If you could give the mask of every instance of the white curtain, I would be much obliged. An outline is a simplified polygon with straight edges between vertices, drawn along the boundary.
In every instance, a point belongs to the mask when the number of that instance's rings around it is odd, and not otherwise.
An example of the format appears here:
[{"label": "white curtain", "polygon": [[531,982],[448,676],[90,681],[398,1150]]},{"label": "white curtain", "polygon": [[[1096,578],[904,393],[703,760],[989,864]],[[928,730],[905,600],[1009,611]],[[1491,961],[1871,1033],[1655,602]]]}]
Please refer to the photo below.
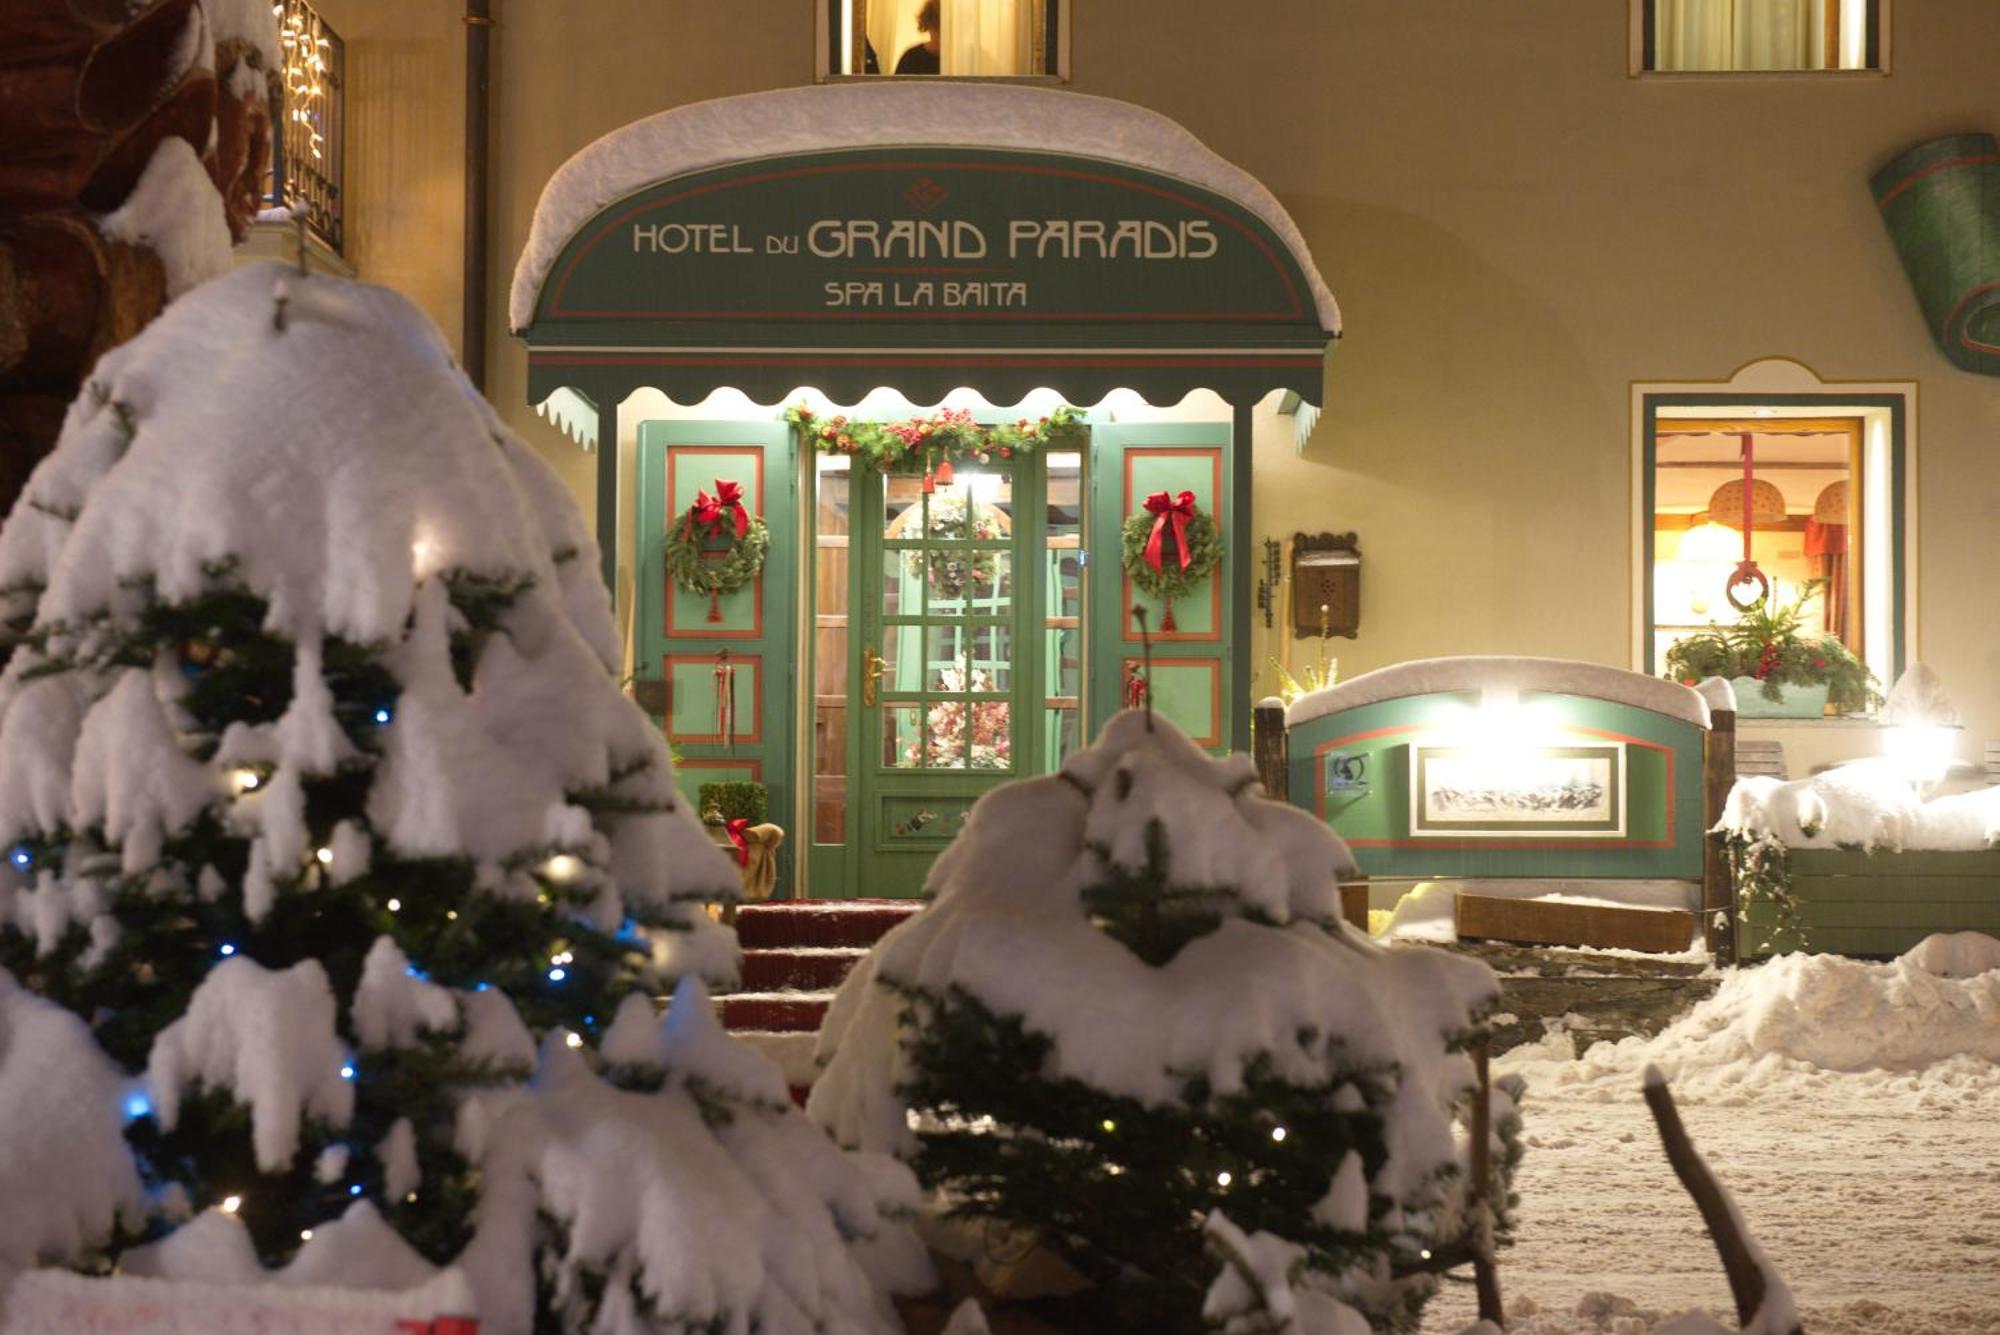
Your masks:
[{"label": "white curtain", "polygon": [[1033,10],[1038,0],[942,0],[942,74],[974,76],[1000,76],[1032,73]]},{"label": "white curtain", "polygon": [[1825,0],[1656,0],[1655,67],[1660,70],[1792,70],[1824,67]]},{"label": "white curtain", "polygon": [[869,0],[866,9],[866,27],[868,39],[877,54],[880,72],[885,75],[892,73],[906,48],[924,41],[924,34],[917,28],[916,19],[922,0]]}]

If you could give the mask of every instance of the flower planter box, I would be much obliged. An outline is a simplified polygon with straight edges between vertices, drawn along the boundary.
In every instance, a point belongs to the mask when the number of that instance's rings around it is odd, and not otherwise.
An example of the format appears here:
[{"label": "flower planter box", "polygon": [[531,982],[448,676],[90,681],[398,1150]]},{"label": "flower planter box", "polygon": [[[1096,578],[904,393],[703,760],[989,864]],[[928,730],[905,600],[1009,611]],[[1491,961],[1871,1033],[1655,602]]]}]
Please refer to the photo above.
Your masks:
[{"label": "flower planter box", "polygon": [[1811,686],[1785,685],[1780,687],[1781,698],[1777,701],[1770,700],[1763,693],[1764,683],[1756,678],[1740,676],[1732,679],[1739,719],[1809,719],[1823,717],[1829,695],[1829,687],[1824,684]]},{"label": "flower planter box", "polygon": [[[1800,904],[1800,918],[1809,952],[1889,957],[1900,955],[1932,933],[1977,930],[2000,936],[2000,850],[1877,852],[1826,849],[1793,849],[1790,854],[1791,886]],[[1754,900],[1744,917],[1740,934],[1742,958],[1755,958],[1797,949],[1797,943],[1774,931],[1770,904]]]}]

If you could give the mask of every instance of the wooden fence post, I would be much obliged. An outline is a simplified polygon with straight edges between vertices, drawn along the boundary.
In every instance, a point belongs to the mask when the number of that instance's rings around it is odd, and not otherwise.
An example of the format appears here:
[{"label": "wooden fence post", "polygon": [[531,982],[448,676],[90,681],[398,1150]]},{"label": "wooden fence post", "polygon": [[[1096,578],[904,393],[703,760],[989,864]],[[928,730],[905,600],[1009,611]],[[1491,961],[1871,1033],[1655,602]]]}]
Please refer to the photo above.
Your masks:
[{"label": "wooden fence post", "polygon": [[1279,801],[1289,801],[1288,767],[1288,746],[1284,708],[1276,703],[1260,702],[1253,709],[1253,756],[1257,773],[1268,796]]},{"label": "wooden fence post", "polygon": [[1711,957],[1719,964],[1734,964],[1737,958],[1737,911],[1733,875],[1724,851],[1722,836],[1713,833],[1736,779],[1735,744],[1737,714],[1732,710],[1713,710],[1705,746],[1702,814],[1704,858],[1702,908],[1705,941]]}]

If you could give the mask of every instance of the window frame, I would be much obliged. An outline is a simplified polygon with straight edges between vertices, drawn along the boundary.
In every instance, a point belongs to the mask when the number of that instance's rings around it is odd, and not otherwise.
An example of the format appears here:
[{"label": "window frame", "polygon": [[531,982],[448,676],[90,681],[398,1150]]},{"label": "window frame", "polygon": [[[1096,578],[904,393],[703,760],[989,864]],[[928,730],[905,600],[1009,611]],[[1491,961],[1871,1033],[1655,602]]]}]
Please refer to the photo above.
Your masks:
[{"label": "window frame", "polygon": [[855,0],[825,0],[814,6],[814,82],[819,84],[840,83],[872,83],[900,78],[962,83],[991,83],[1060,86],[1072,83],[1071,52],[1071,18],[1075,0],[1042,0],[1054,9],[1054,31],[1045,37],[1055,55],[1055,72],[1014,75],[939,75],[851,74],[838,72],[834,45],[839,27],[838,18],[843,6],[852,4]]},{"label": "window frame", "polygon": [[[1704,415],[1748,416],[1763,407],[1797,418],[1879,413],[1885,421],[1887,535],[1863,527],[1859,580],[1872,582],[1870,561],[1886,561],[1886,646],[1863,632],[1866,660],[1885,690],[1918,657],[1916,463],[1917,385],[1912,381],[1820,382],[1804,366],[1775,359],[1750,365],[1725,382],[1632,382],[1632,504],[1628,551],[1631,567],[1630,660],[1635,671],[1657,676],[1663,670],[1656,653],[1655,530],[1657,434],[1661,408],[1698,409]],[[1793,372],[1764,390],[1749,382],[1771,379],[1770,371],[1781,366]],[[1870,448],[1864,444],[1860,487],[1870,487],[1866,461]],[[1798,383],[1798,371],[1811,378],[1810,386]]]},{"label": "window frame", "polygon": [[1865,63],[1862,67],[1789,70],[1746,70],[1728,69],[1662,70],[1654,68],[1656,57],[1656,0],[1628,0],[1628,76],[1635,79],[1684,80],[1764,78],[1779,79],[1839,79],[1878,78],[1890,75],[1893,0],[1867,0]]}]

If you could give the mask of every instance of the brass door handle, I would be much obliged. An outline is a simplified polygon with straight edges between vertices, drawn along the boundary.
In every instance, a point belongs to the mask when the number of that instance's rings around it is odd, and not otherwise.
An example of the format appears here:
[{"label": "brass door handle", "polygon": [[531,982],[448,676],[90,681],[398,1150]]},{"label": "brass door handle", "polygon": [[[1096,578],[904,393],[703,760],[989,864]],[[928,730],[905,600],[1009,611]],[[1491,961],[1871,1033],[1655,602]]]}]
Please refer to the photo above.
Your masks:
[{"label": "brass door handle", "polygon": [[885,659],[871,646],[864,646],[862,676],[862,703],[864,707],[875,707],[879,700],[879,681],[885,669]]}]

